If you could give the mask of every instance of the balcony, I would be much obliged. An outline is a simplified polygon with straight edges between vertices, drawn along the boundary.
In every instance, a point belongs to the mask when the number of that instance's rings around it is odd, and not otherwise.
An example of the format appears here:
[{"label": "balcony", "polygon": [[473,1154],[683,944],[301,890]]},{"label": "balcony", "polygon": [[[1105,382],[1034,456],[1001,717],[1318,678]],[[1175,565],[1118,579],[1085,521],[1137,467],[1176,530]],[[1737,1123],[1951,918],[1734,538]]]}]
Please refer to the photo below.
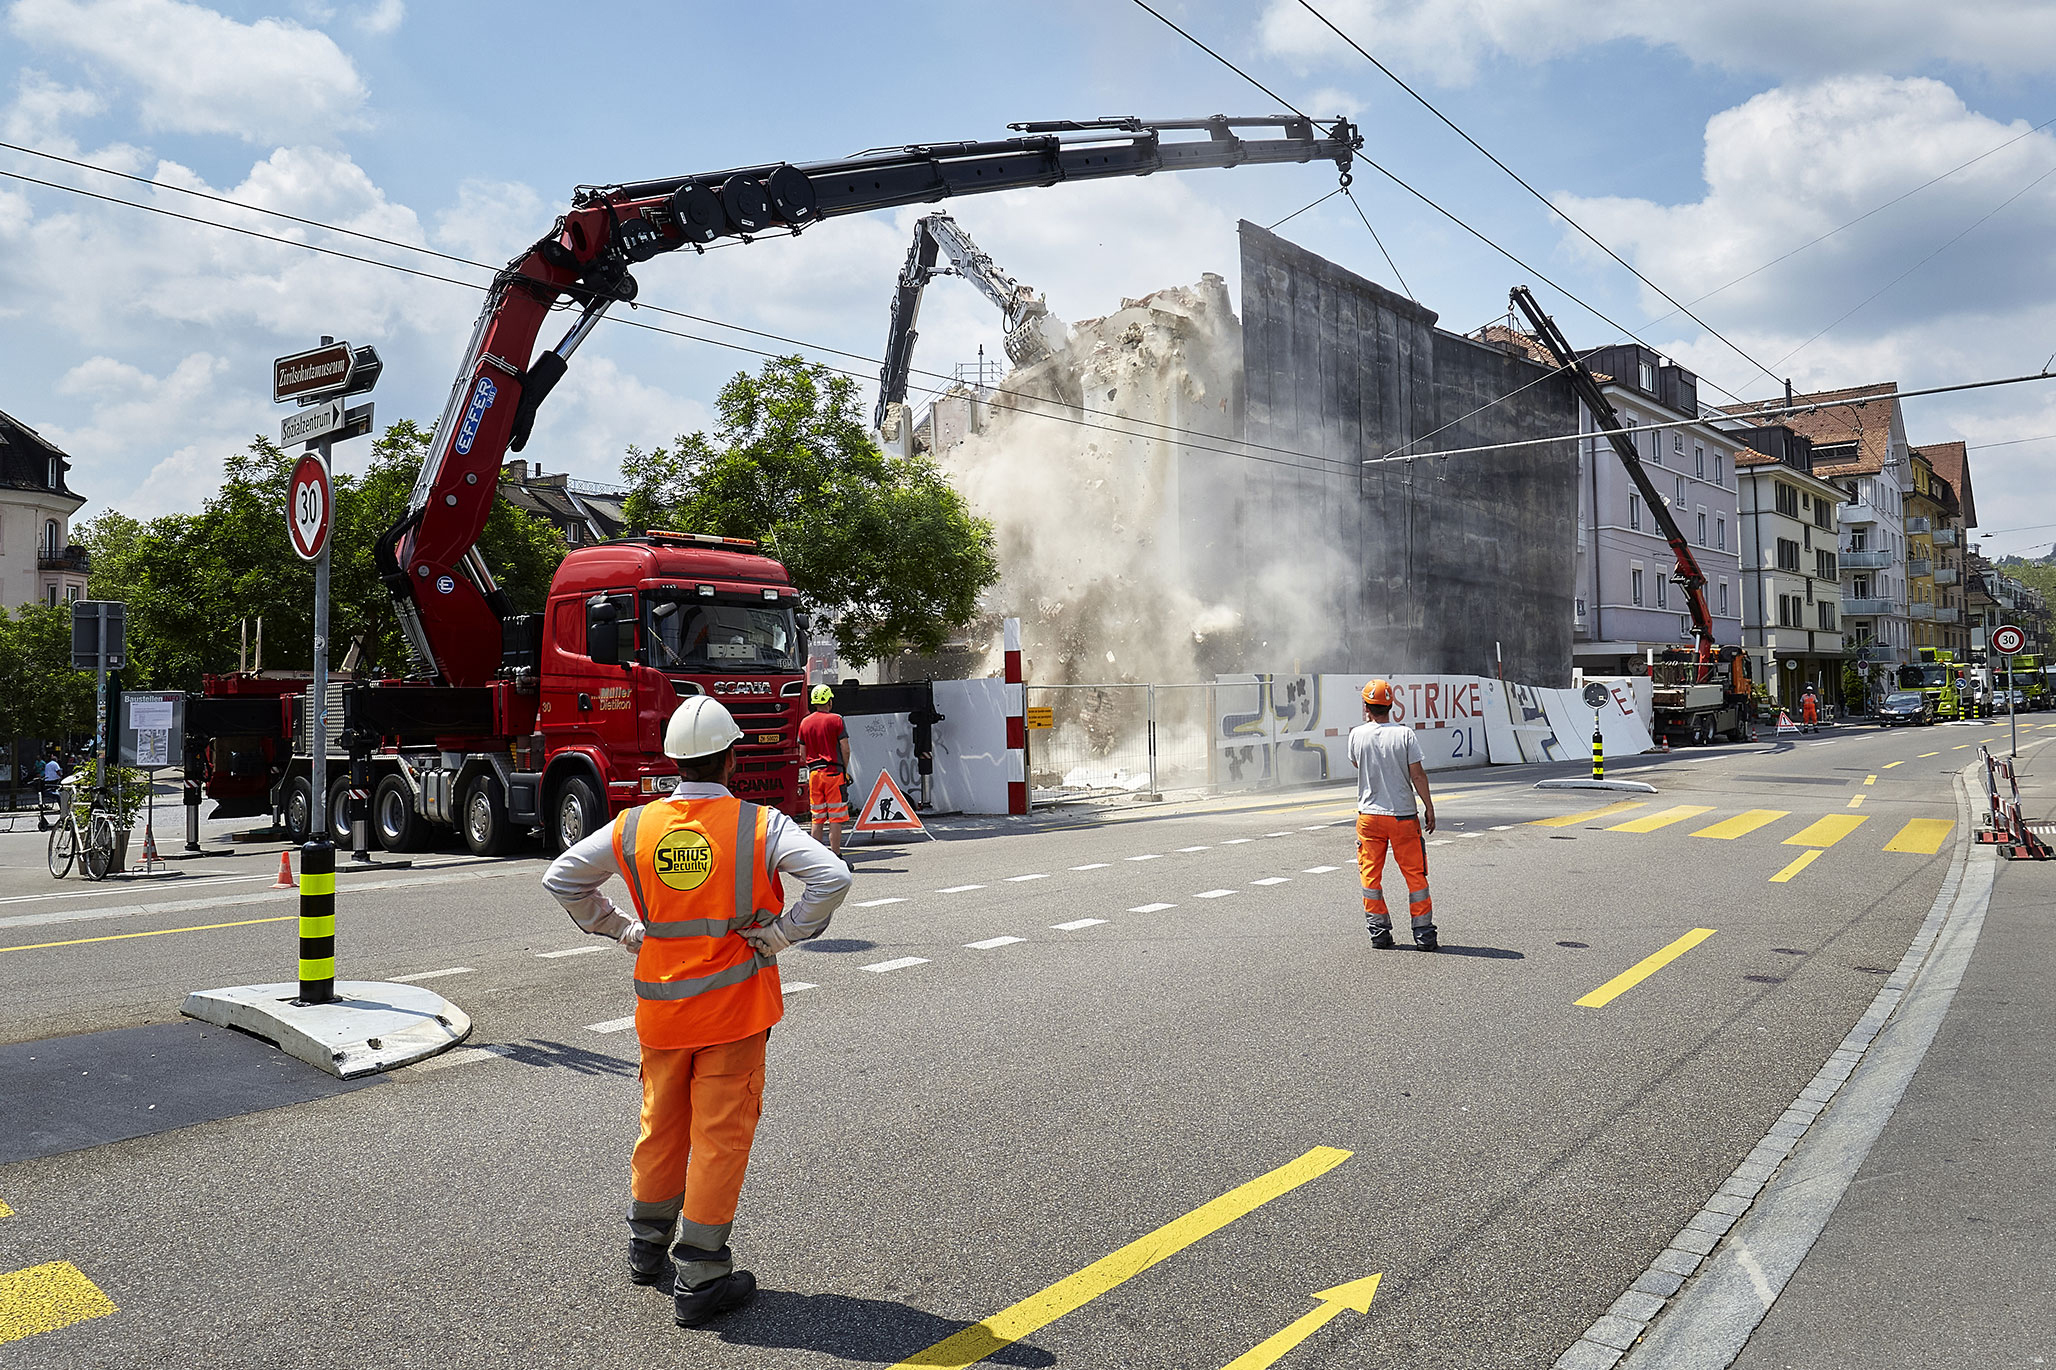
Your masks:
[{"label": "balcony", "polygon": [[1957,546],[1959,541],[1959,530],[1951,528],[1936,529],[1932,534],[1932,541],[1936,546],[1952,547]]},{"label": "balcony", "polygon": [[1880,522],[1878,512],[1874,506],[1857,502],[1851,502],[1840,506],[1840,523],[1844,527],[1874,525]]},{"label": "balcony", "polygon": [[1904,531],[1908,536],[1929,534],[1931,530],[1931,520],[1924,516],[1907,516],[1904,521]]},{"label": "balcony", "polygon": [[1845,617],[1860,617],[1882,615],[1902,615],[1906,610],[1898,601],[1888,598],[1853,597],[1845,596],[1841,602],[1841,611]]},{"label": "balcony", "polygon": [[1960,574],[1957,569],[1950,567],[1945,567],[1934,570],[1932,579],[1936,586],[1953,586],[1959,582]]},{"label": "balcony", "polygon": [[1926,621],[1933,621],[1936,615],[1935,607],[1931,601],[1913,601],[1908,606],[1908,617],[1913,620]]},{"label": "balcony", "polygon": [[1933,573],[1933,564],[1930,559],[1922,558],[1908,560],[1906,573],[1909,578],[1921,578],[1930,577]]},{"label": "balcony", "polygon": [[63,572],[83,575],[90,574],[91,567],[89,551],[83,545],[71,544],[58,553],[45,547],[38,556],[38,570],[42,572]]},{"label": "balcony", "polygon": [[1956,607],[1936,607],[1933,612],[1933,621],[1940,623],[1948,623],[1953,624],[1960,621],[1962,611]]},{"label": "balcony", "polygon": [[1885,551],[1843,551],[1839,553],[1839,563],[1843,569],[1866,570],[1885,569],[1891,565],[1891,555]]}]

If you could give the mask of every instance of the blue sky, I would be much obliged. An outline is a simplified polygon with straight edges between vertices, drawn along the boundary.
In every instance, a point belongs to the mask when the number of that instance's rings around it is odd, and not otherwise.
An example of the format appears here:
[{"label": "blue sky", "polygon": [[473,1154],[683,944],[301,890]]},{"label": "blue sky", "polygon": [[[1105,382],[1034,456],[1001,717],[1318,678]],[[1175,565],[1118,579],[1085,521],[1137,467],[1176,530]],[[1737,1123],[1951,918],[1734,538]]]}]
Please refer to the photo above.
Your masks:
[{"label": "blue sky", "polygon": [[[0,134],[6,140],[496,263],[542,233],[574,184],[845,154],[867,146],[990,136],[1025,118],[1273,112],[1272,101],[1129,3],[562,5],[289,0],[206,6],[174,0],[16,0],[0,7]],[[2045,4],[1731,0],[1699,6],[1581,0],[1333,0],[1317,6],[1566,210],[1678,297],[1693,298],[2049,118],[2056,17]],[[218,477],[222,454],[277,423],[264,386],[268,359],[331,331],[386,353],[379,418],[434,418],[476,308],[475,294],[0,180],[0,404],[73,452],[89,505],[145,514],[195,506]],[[2040,132],[1707,302],[1699,312],[1751,355],[1804,388],[1897,379],[1904,389],[2037,370],[2056,347],[2053,257],[2056,133]],[[1367,154],[1712,382],[1752,398],[1772,391],[1770,377],[1693,326],[1639,286],[1290,1],[1158,6],[1309,113],[1351,112],[1366,128]],[[1247,168],[966,199],[949,208],[996,258],[1074,320],[1210,270],[1235,278],[1237,218],[1270,223],[1333,187],[1331,169]],[[643,299],[874,357],[914,210],[825,224],[804,238],[645,264]],[[585,478],[612,479],[625,444],[653,445],[705,422],[712,394],[749,355],[609,326],[584,348],[526,455]],[[1408,284],[1451,328],[1468,329],[1503,313],[1509,284],[1531,283],[1579,344],[1612,341],[1613,330],[1362,167],[1356,189]],[[2056,433],[2056,383],[1908,404],[1912,439],[1996,442]],[[1973,452],[1983,522],[1991,530],[2056,522],[2056,440]],[[941,371],[1000,341],[995,313],[964,285],[946,280],[929,292],[917,365]],[[1394,282],[1361,224],[1339,199],[1291,222],[1284,234],[1376,280]],[[0,151],[0,167],[224,219],[232,212]],[[2014,194],[2020,197],[1815,342],[1804,341]],[[1993,537],[1996,552],[2056,538],[2055,528]]]}]

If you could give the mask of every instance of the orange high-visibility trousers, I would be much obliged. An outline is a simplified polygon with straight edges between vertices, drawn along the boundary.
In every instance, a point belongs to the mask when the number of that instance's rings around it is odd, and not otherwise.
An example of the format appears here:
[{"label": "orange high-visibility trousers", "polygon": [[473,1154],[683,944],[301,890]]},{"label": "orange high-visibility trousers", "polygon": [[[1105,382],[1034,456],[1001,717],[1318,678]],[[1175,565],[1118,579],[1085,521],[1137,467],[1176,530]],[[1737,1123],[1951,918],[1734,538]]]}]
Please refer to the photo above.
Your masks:
[{"label": "orange high-visibility trousers", "polygon": [[1391,930],[1392,920],[1382,887],[1384,866],[1388,847],[1407,884],[1411,925],[1416,934],[1433,925],[1433,911],[1427,876],[1425,851],[1420,823],[1417,816],[1399,817],[1358,813],[1357,819],[1358,859],[1367,925],[1373,933]]},{"label": "orange high-visibility trousers", "polygon": [[671,1050],[642,1047],[642,1130],[632,1156],[630,1227],[635,1238],[668,1245],[675,1226],[678,1244],[711,1252],[726,1246],[760,1113],[768,1030],[737,1042]]}]

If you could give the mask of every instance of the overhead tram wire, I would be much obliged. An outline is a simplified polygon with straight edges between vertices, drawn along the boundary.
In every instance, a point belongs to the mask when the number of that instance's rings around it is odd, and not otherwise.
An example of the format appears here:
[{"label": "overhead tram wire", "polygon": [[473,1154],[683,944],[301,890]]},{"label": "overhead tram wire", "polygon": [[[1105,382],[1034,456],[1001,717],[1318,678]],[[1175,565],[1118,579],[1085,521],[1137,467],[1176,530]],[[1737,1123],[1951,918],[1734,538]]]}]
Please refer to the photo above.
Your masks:
[{"label": "overhead tram wire", "polygon": [[1285,224],[1332,198],[1345,192],[1343,188],[1339,187],[1330,191],[1274,223],[1265,226],[1267,231],[1274,231]]},{"label": "overhead tram wire", "polygon": [[1782,383],[1782,378],[1683,304],[1553,203],[1539,190],[1445,115],[1434,105],[1305,0],[1298,0],[1301,6],[1443,123],[1580,234],[1728,348],[1777,383]]},{"label": "overhead tram wire", "polygon": [[1183,37],[1294,114],[1302,118],[1308,118],[1303,111],[1277,94],[1253,76],[1168,18],[1143,0],[1133,0],[1137,6]]},{"label": "overhead tram wire", "polygon": [[1345,187],[1342,193],[1347,197],[1398,281],[1409,300],[1419,303],[1387,249],[1352,192]]}]

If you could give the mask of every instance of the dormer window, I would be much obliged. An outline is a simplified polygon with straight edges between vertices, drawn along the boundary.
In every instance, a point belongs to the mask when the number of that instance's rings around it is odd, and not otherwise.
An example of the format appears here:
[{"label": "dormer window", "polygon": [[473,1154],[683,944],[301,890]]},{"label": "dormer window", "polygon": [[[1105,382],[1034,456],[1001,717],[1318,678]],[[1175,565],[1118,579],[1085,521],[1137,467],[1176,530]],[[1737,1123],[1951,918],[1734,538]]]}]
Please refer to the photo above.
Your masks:
[{"label": "dormer window", "polygon": [[62,465],[60,459],[54,456],[49,459],[48,466],[48,486],[52,491],[62,489]]},{"label": "dormer window", "polygon": [[1648,361],[1644,360],[1639,363],[1640,388],[1647,392],[1653,393],[1655,388],[1655,369]]}]

